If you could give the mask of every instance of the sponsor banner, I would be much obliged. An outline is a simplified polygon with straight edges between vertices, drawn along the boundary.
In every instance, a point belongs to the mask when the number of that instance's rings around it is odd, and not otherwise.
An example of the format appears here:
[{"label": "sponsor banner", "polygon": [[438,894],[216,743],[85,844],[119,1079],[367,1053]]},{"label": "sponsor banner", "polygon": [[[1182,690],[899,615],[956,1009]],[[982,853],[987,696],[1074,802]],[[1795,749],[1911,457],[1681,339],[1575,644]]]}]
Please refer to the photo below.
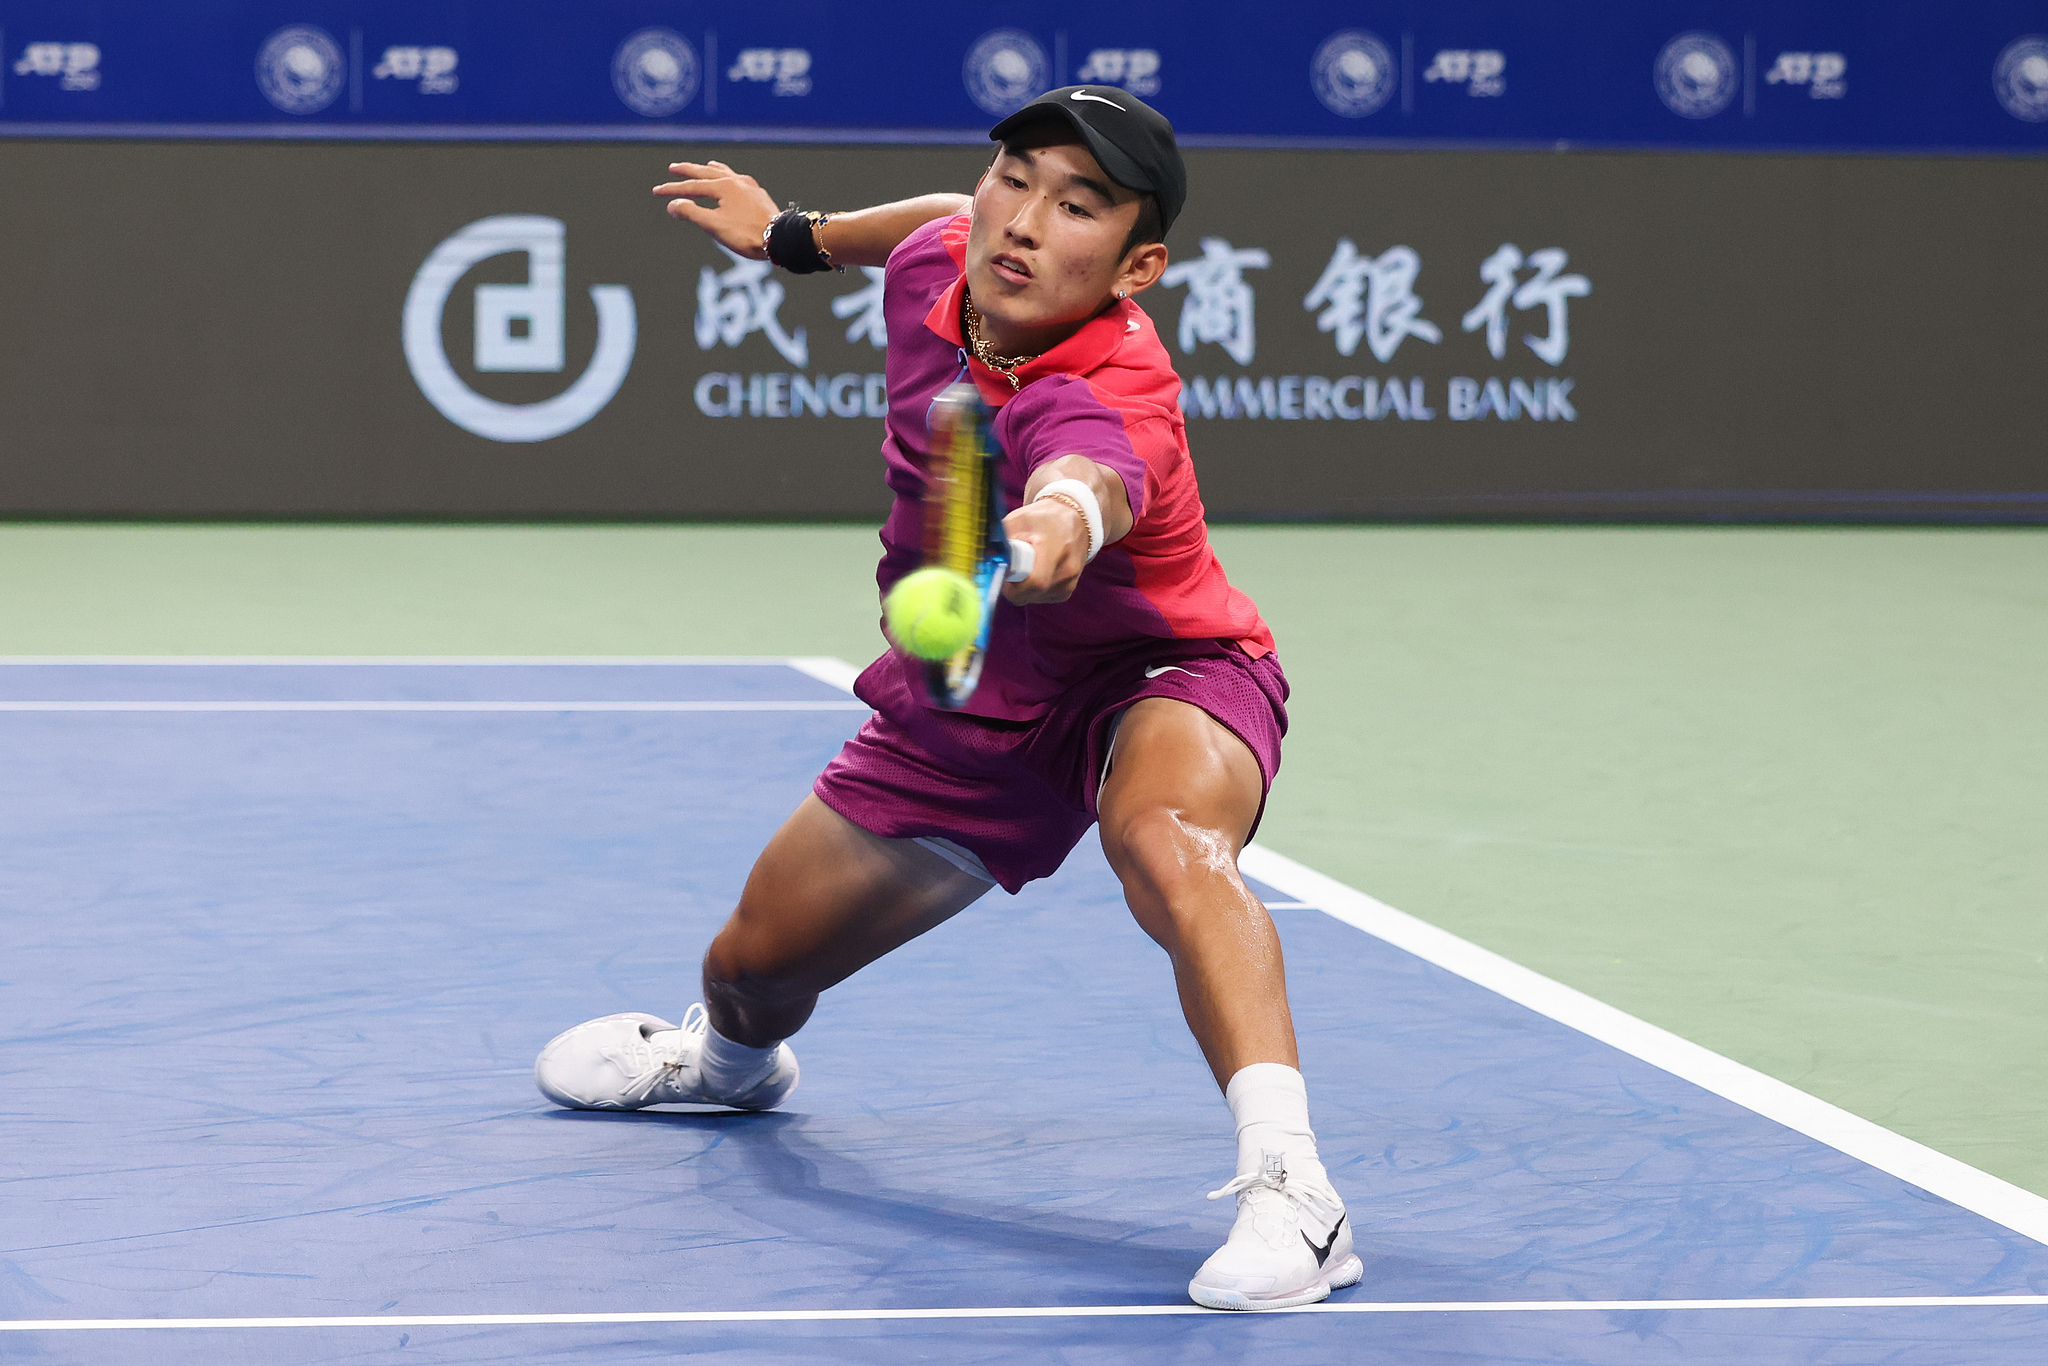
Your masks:
[{"label": "sponsor banner", "polygon": [[[830,209],[974,185],[985,150],[905,147],[39,142],[0,142],[0,237],[11,254],[0,309],[0,511],[10,514],[874,517],[886,506],[879,455],[887,336],[879,268],[796,278],[726,252],[648,195],[673,155],[716,155],[757,176],[773,197]],[[1620,153],[1259,151],[1190,152],[1191,193],[1163,280],[1141,297],[1184,380],[1180,400],[1208,505],[1217,517],[2048,517],[2038,406],[2048,380],[2038,321],[2048,314],[2048,261],[2036,248],[2048,184],[2027,159],[1713,156]]]},{"label": "sponsor banner", "polygon": [[1047,0],[1026,10],[926,5],[889,11],[811,0],[748,8],[655,0],[481,6],[470,0],[251,0],[231,6],[188,0],[10,0],[0,11],[0,133],[59,128],[84,133],[281,136],[659,137],[676,125],[799,139],[834,131],[890,140],[968,140],[1045,89],[1078,82],[1118,86],[1157,104],[1188,139],[1421,145],[1480,144],[2041,151],[2048,148],[2048,15],[2037,0],[1989,0],[1963,7],[1832,0],[1793,6],[1749,0],[1705,10],[1672,0],[1515,7],[1482,0],[1309,0],[1256,8],[1214,0],[1168,6],[1129,0]]}]

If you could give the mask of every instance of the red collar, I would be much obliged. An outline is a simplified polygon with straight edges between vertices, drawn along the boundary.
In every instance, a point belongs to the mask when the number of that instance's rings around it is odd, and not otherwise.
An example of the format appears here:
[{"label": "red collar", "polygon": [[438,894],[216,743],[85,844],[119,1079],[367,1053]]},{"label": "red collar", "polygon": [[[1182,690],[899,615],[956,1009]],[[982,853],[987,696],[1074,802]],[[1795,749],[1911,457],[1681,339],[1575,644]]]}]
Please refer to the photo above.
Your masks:
[{"label": "red collar", "polygon": [[1006,376],[985,366],[967,347],[960,323],[962,301],[967,289],[964,274],[965,232],[961,231],[956,252],[952,240],[945,243],[962,273],[933,305],[925,320],[925,327],[967,355],[967,367],[983,396],[992,406],[1000,407],[1033,381],[1057,374],[1084,376],[1103,366],[1136,329],[1131,326],[1138,305],[1126,298],[1082,325],[1078,330],[1050,350],[1020,366],[1015,371],[1019,386],[1014,389]]}]

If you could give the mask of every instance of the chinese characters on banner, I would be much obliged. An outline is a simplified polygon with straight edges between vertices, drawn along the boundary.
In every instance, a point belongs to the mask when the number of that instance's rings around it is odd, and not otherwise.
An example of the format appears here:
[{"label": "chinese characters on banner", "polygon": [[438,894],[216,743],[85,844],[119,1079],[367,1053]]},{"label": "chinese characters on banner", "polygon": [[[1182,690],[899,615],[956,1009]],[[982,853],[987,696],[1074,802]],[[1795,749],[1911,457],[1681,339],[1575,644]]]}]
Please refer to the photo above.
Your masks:
[{"label": "chinese characters on banner", "polygon": [[[705,416],[797,417],[801,415],[880,418],[886,411],[884,375],[875,372],[803,373],[812,356],[807,328],[786,329],[779,315],[788,293],[769,262],[743,258],[720,245],[718,249],[732,263],[726,271],[700,267],[694,333],[699,350],[739,346],[749,335],[760,333],[795,372],[707,373],[699,376],[692,393],[697,407]],[[859,267],[863,287],[832,299],[832,315],[850,321],[844,336],[847,343],[867,342],[874,351],[886,348],[887,332],[884,311],[884,270],[873,267]]]},{"label": "chinese characters on banner", "polygon": [[[1276,375],[1191,376],[1183,387],[1180,404],[1190,418],[1364,419],[1576,421],[1572,377],[1542,371],[1519,377],[1452,375],[1436,386],[1420,376]],[[1425,266],[1420,251],[1398,242],[1370,255],[1342,237],[1301,305],[1343,359],[1364,351],[1382,366],[1393,364],[1405,343],[1441,347],[1446,339],[1417,286]],[[1570,352],[1570,304],[1593,292],[1586,275],[1567,272],[1568,253],[1554,245],[1526,252],[1505,242],[1476,264],[1476,299],[1458,321],[1497,363],[1526,352],[1554,372]],[[1272,253],[1212,236],[1200,238],[1200,255],[1170,264],[1159,284],[1183,292],[1173,336],[1181,354],[1194,355],[1212,344],[1243,368],[1253,366],[1258,356],[1257,294],[1246,272],[1270,270]],[[729,269],[700,269],[694,332],[700,350],[737,346],[757,333],[798,373],[812,364],[811,336],[805,326],[786,327],[779,314],[789,294],[768,263],[726,252]],[[706,375],[697,387],[698,406],[709,416],[879,415],[882,410],[880,375],[849,374]],[[863,266],[858,287],[831,297],[830,312],[845,323],[844,341],[871,353],[887,346],[883,270]]]},{"label": "chinese characters on banner", "polygon": [[[1425,301],[1416,288],[1424,263],[1415,248],[1397,243],[1374,255],[1363,254],[1351,238],[1342,238],[1302,304],[1342,357],[1354,357],[1362,340],[1374,360],[1388,365],[1406,341],[1440,346],[1443,329],[1424,315]],[[1432,420],[1439,414],[1421,377],[1288,375],[1274,376],[1193,377],[1184,388],[1180,403],[1190,417]],[[1460,319],[1461,331],[1482,334],[1487,351],[1496,362],[1509,359],[1510,312],[1541,311],[1544,331],[1520,337],[1529,352],[1553,369],[1570,353],[1569,301],[1592,293],[1584,274],[1566,274],[1567,252],[1552,246],[1525,254],[1513,243],[1504,243],[1477,266],[1483,294]],[[1253,291],[1243,278],[1244,268],[1270,266],[1270,253],[1212,237],[1201,239],[1202,258],[1170,267],[1160,283],[1186,289],[1176,330],[1180,351],[1193,355],[1203,343],[1216,344],[1242,366],[1252,365],[1257,350]],[[1488,418],[1575,421],[1571,378],[1542,374],[1530,378],[1452,376],[1443,390],[1444,413],[1455,422]]]},{"label": "chinese characters on banner", "polygon": [[1421,267],[1420,256],[1408,246],[1393,246],[1378,258],[1360,257],[1350,239],[1341,239],[1321,278],[1304,301],[1306,309],[1324,308],[1316,323],[1321,332],[1335,332],[1339,353],[1352,356],[1362,335],[1375,359],[1389,361],[1405,337],[1413,336],[1430,343],[1440,342],[1441,332],[1434,324],[1418,317],[1423,302],[1414,294],[1414,284]]},{"label": "chinese characters on banner", "polygon": [[1256,352],[1253,291],[1241,273],[1248,268],[1262,269],[1271,265],[1268,252],[1254,248],[1238,250],[1221,238],[1201,238],[1202,257],[1170,265],[1159,280],[1164,287],[1186,286],[1188,293],[1179,317],[1178,336],[1181,349],[1190,353],[1203,342],[1218,344],[1240,364],[1251,364]]}]

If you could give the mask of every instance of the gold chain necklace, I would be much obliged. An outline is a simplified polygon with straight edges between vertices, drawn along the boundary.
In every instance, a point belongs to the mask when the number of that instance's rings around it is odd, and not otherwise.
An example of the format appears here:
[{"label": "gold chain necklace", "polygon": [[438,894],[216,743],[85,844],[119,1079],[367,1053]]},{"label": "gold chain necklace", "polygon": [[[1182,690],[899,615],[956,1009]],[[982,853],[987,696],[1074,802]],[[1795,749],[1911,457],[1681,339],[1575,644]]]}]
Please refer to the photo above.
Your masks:
[{"label": "gold chain necklace", "polygon": [[980,329],[981,316],[969,296],[963,292],[963,311],[966,335],[974,354],[986,367],[1008,379],[1015,391],[1021,391],[1021,382],[1015,373],[1016,368],[1037,359],[1037,355],[1005,357],[995,351],[993,345],[982,336]]}]

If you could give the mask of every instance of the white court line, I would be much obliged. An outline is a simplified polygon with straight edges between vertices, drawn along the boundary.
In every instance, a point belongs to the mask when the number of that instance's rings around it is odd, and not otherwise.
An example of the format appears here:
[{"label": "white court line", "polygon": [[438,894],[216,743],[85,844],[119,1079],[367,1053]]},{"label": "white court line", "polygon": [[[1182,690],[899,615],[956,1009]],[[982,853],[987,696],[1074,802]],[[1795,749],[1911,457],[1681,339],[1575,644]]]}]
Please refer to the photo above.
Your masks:
[{"label": "white court line", "polygon": [[836,699],[809,700],[558,701],[422,701],[388,700],[335,701],[319,700],[0,701],[0,712],[135,712],[172,713],[277,712],[628,712],[632,713],[870,711],[865,703]]},{"label": "white court line", "polygon": [[853,691],[855,681],[861,671],[859,667],[835,657],[791,657],[783,662],[815,679],[848,692]]},{"label": "white court line", "polygon": [[[823,700],[641,701],[350,701],[222,700],[0,701],[0,712],[717,712],[866,711],[859,701]],[[763,656],[0,656],[0,666],[370,666],[664,666],[781,665],[848,692],[860,670],[836,658]]]},{"label": "white court line", "polygon": [[1618,1009],[1417,918],[1256,843],[1239,858],[1242,872],[1369,934],[1822,1143],[2039,1242],[2048,1243],[2048,1200],[1907,1138]]},{"label": "white court line", "polygon": [[[1181,1316],[1257,1318],[1188,1304],[1159,1305],[656,1312],[209,1318],[0,1320],[0,1331],[72,1331],[85,1330],[523,1326],[679,1323],[788,1323],[829,1321],[1099,1318]],[[1414,1302],[1325,1302],[1266,1313],[1356,1314],[1427,1314],[1754,1310],[2048,1307],[2048,1295],[2010,1296],[1830,1297],[1825,1298]]]},{"label": "white court line", "polygon": [[326,666],[349,665],[374,666],[588,666],[609,667],[627,665],[706,667],[741,665],[801,665],[786,656],[613,656],[593,655],[561,656],[289,655],[0,655],[0,665],[53,666]]}]

